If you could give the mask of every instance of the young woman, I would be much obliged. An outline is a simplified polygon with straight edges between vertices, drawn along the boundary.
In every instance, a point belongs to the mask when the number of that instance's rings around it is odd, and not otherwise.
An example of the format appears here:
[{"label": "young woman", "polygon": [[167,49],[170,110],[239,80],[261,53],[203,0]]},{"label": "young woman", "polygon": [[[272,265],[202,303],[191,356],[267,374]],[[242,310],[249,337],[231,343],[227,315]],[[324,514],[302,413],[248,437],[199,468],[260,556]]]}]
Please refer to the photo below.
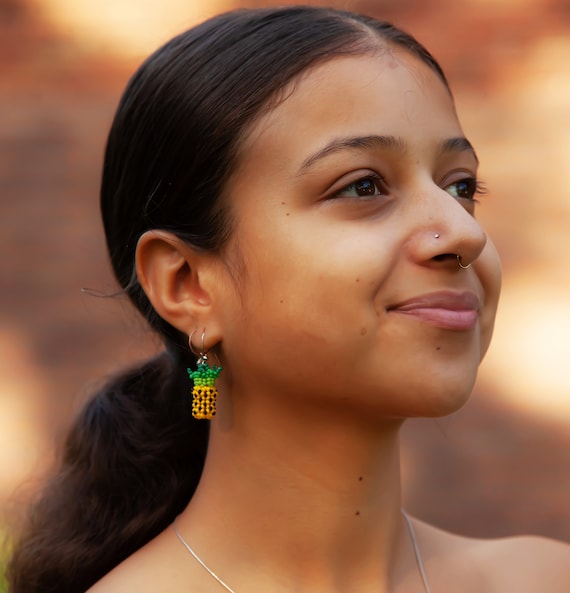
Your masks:
[{"label": "young woman", "polygon": [[[500,288],[500,266],[495,250],[475,217],[478,157],[461,128],[444,74],[429,53],[406,33],[365,16],[321,8],[293,7],[225,13],[173,39],[145,62],[128,85],[110,133],[103,172],[102,210],[110,256],[120,285],[164,340],[165,353],[113,380],[88,404],[69,435],[60,473],[48,485],[17,548],[11,568],[12,593],[84,592],[309,593],[569,592],[570,552],[564,544],[529,537],[494,541],[473,540],[446,533],[411,518],[401,509],[398,432],[406,417],[448,415],[466,402],[491,336]],[[216,416],[210,417],[218,390]]]}]

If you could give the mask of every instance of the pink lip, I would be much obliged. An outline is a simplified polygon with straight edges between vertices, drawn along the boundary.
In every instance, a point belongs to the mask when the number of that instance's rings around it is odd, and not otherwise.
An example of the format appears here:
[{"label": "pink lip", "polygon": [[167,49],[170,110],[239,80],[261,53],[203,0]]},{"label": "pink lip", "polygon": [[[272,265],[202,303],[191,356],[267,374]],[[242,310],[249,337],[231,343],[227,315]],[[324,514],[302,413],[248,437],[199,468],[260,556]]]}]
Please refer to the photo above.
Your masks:
[{"label": "pink lip", "polygon": [[388,308],[388,313],[397,313],[414,317],[419,320],[443,329],[458,330],[471,330],[476,324],[478,319],[479,301],[475,294],[468,292],[459,293],[446,291],[440,291],[416,296]]}]

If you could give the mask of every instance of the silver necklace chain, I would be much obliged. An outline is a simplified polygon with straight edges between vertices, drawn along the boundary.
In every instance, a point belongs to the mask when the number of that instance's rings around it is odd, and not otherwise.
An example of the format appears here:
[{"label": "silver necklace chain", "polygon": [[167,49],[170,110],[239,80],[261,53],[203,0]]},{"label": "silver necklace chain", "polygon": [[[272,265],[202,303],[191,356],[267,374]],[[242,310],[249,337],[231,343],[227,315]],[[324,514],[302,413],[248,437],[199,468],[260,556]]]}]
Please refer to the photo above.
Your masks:
[{"label": "silver necklace chain", "polygon": [[406,512],[402,509],[401,511],[406,521],[408,528],[415,555],[416,561],[422,580],[426,593],[431,593],[431,591],[421,556],[414,529],[411,520]]},{"label": "silver necklace chain", "polygon": [[[431,593],[430,587],[424,567],[412,522],[406,512],[402,509],[402,513],[406,521],[414,551],[416,561],[423,583],[426,593]],[[176,535],[180,541],[197,562],[224,588],[230,593],[237,593],[228,585],[206,565],[203,561],[190,546],[183,537],[179,531],[175,519],[173,526]]]},{"label": "silver necklace chain", "polygon": [[177,527],[176,518],[173,524],[174,530],[178,538],[188,551],[199,564],[224,588],[231,593],[237,593],[231,588],[219,577],[207,566],[188,544],[180,533]]}]

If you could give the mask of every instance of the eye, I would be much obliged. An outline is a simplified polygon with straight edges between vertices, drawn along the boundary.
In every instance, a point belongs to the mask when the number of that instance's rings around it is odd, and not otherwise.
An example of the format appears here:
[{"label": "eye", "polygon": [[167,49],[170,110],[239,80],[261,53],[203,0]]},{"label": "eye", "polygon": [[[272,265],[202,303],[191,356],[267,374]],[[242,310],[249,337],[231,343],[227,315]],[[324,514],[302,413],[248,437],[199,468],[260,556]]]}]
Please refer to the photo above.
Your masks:
[{"label": "eye", "polygon": [[347,185],[340,190],[334,193],[334,197],[369,197],[373,196],[386,195],[383,178],[377,175],[367,175]]},{"label": "eye", "polygon": [[444,188],[451,196],[457,199],[466,199],[475,202],[475,195],[484,193],[484,189],[481,183],[478,182],[476,178],[468,177],[457,181],[449,185]]}]

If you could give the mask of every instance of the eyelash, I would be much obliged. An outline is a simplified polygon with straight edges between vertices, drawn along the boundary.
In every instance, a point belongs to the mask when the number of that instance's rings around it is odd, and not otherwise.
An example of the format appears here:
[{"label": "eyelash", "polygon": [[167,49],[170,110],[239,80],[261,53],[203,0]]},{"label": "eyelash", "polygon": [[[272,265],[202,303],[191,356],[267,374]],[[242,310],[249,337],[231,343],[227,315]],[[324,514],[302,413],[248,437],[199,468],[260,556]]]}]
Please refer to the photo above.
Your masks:
[{"label": "eyelash", "polygon": [[[458,180],[442,189],[446,190],[453,197],[457,199],[464,199],[474,203],[478,203],[478,200],[474,197],[477,195],[483,195],[487,192],[485,185],[480,181],[473,177],[469,177]],[[467,186],[468,196],[454,195],[449,192],[448,189],[458,185],[463,184]]]},{"label": "eyelash", "polygon": [[[348,184],[333,194],[332,198],[345,197],[372,197],[380,195],[386,195],[387,192],[382,190],[385,186],[385,182],[383,178],[376,174],[368,174]],[[478,195],[484,195],[487,191],[485,185],[474,177],[468,177],[457,180],[443,188],[446,191],[453,197],[457,199],[464,199],[474,203],[479,203],[475,196]],[[370,186],[374,192],[376,189],[379,193],[369,193],[353,196],[343,196],[342,194],[352,188],[356,189],[358,185],[364,182],[371,182]],[[465,184],[468,196],[454,195],[447,190],[460,184]]]},{"label": "eyelash", "polygon": [[[387,192],[383,192],[382,186],[386,186],[383,178],[376,174],[368,174],[346,185],[332,195],[333,198],[342,197],[373,197],[379,195],[386,195]],[[353,187],[356,189],[357,185],[364,182],[372,182],[371,187],[372,185],[373,191],[378,190],[377,194],[373,193],[373,194],[368,193],[355,196],[343,196],[342,194]]]}]

